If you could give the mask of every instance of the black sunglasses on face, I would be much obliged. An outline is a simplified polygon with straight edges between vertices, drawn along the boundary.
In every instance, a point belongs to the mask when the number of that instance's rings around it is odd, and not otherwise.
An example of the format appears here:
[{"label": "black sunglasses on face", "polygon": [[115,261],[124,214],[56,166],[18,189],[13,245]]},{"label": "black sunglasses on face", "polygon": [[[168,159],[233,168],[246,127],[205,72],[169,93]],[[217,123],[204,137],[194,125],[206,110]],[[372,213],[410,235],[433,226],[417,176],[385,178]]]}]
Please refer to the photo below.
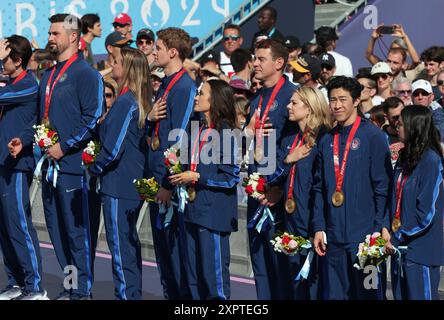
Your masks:
[{"label": "black sunglasses on face", "polygon": [[113,96],[113,94],[111,93],[105,93],[105,97],[108,98],[112,98]]},{"label": "black sunglasses on face", "polygon": [[381,79],[386,80],[388,78],[388,74],[377,74],[374,76],[377,81],[379,78],[383,78]]},{"label": "black sunglasses on face", "polygon": [[241,36],[237,36],[231,35],[233,36],[224,36],[223,40],[225,41],[234,40],[232,41],[237,41],[240,37]]},{"label": "black sunglasses on face", "polygon": [[145,45],[143,44],[149,45],[153,42],[152,41],[146,40],[137,40],[137,45]]},{"label": "black sunglasses on face", "polygon": [[327,71],[331,71],[333,68],[332,66],[326,64],[322,64],[321,66],[321,70],[326,69]]},{"label": "black sunglasses on face", "polygon": [[444,80],[437,80],[437,85],[439,86],[443,86],[444,84]]},{"label": "black sunglasses on face", "polygon": [[417,91],[413,92],[413,96],[416,97],[420,96],[418,95],[425,96],[429,96],[430,94],[423,90],[415,90]]}]

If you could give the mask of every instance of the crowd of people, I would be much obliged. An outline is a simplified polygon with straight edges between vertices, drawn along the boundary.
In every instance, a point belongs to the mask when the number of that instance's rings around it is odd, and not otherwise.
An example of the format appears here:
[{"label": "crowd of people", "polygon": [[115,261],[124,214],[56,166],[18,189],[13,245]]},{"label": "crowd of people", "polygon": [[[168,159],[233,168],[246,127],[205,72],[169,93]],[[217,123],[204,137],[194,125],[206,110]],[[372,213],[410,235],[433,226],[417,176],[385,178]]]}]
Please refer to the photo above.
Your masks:
[{"label": "crowd of people", "polygon": [[[77,268],[77,286],[62,286],[57,300],[91,300],[100,215],[103,214],[117,300],[136,300],[142,297],[142,254],[136,225],[143,202],[133,183],[138,178],[154,178],[159,185],[149,209],[156,260],[165,299],[230,299],[230,234],[238,231],[238,192],[242,171],[249,176],[259,173],[266,183],[259,197],[248,197],[247,216],[249,249],[258,299],[386,299],[387,269],[384,262],[378,269],[377,287],[365,287],[365,273],[355,267],[359,245],[369,235],[380,235],[384,241],[383,253],[391,258],[391,280],[394,299],[439,299],[440,266],[444,265],[443,219],[444,205],[444,47],[432,46],[419,55],[401,25],[393,25],[393,40],[385,60],[375,56],[373,48],[382,34],[380,26],[373,31],[365,54],[372,67],[359,68],[355,75],[350,59],[335,51],[339,38],[334,28],[322,26],[314,32],[316,41],[303,44],[294,35],[284,36],[277,28],[277,11],[265,6],[257,17],[259,30],[247,44],[238,25],[226,25],[222,37],[223,51],[208,50],[197,62],[190,55],[194,41],[185,30],[171,27],[154,32],[146,28],[138,31],[133,45],[132,17],[124,13],[115,16],[114,31],[105,38],[106,60],[95,60],[91,44],[103,34],[99,15],[87,14],[80,18],[65,14],[51,15],[48,42],[43,50],[35,42],[15,34],[0,41],[0,59],[5,80],[0,90],[0,243],[8,283],[0,293],[0,300],[48,300],[42,280],[42,265],[37,234],[32,222],[29,189],[35,175],[41,175],[43,205],[46,225],[62,273],[68,265]],[[282,230],[307,239],[313,247],[291,256],[276,252],[270,241]],[[92,164],[85,166],[82,152],[92,140],[101,147]],[[172,173],[165,158],[173,148],[180,149],[181,170]],[[36,143],[36,129],[44,127],[49,142]],[[240,133],[240,139],[226,139],[225,131]],[[202,161],[204,154],[213,161]],[[273,164],[273,172],[265,171]]]}]

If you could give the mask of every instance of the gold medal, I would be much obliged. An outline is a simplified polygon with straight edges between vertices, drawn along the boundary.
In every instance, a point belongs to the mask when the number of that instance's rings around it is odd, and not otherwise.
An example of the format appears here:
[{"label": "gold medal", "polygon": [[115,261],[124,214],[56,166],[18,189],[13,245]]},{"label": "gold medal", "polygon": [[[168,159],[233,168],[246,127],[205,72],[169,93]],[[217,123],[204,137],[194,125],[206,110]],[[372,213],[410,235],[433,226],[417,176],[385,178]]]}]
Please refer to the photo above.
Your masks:
[{"label": "gold medal", "polygon": [[401,222],[400,219],[396,218],[395,218],[392,223],[392,228],[393,232],[394,232],[398,231],[401,226]]},{"label": "gold medal", "polygon": [[187,191],[188,195],[188,200],[191,202],[195,200],[196,196],[196,191],[195,187],[191,186],[189,186]]},{"label": "gold medal", "polygon": [[152,138],[151,145],[152,150],[156,151],[158,149],[160,145],[160,141],[158,137],[156,136],[155,136]]},{"label": "gold medal", "polygon": [[333,193],[332,198],[332,202],[335,207],[339,207],[343,205],[345,198],[344,193],[341,191],[337,191]]},{"label": "gold medal", "polygon": [[286,200],[285,205],[286,212],[289,214],[291,214],[295,211],[296,205],[295,201],[292,199],[290,198]]}]

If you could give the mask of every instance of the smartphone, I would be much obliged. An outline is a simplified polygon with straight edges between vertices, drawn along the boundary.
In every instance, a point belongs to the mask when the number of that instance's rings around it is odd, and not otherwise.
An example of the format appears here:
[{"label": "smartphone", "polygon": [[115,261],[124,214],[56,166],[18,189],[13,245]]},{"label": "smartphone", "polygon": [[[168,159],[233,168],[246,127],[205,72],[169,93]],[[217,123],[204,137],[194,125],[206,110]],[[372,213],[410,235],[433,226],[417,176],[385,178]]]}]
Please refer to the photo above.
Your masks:
[{"label": "smartphone", "polygon": [[379,33],[382,34],[393,34],[395,32],[395,28],[392,24],[392,26],[383,26],[379,27]]}]

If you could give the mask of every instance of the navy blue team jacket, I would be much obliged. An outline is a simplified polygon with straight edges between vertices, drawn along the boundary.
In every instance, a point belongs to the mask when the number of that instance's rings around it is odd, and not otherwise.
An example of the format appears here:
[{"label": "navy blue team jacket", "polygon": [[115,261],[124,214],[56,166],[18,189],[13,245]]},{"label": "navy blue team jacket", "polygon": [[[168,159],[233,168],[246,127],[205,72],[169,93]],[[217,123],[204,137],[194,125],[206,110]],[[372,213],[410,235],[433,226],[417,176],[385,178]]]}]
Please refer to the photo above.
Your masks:
[{"label": "navy blue team jacket", "polygon": [[[219,140],[217,142],[211,133],[207,141],[202,148],[201,155],[207,155],[211,159],[215,159],[214,163],[203,163],[199,158],[199,163],[197,166],[197,172],[201,175],[195,187],[196,189],[196,197],[194,201],[188,203],[185,215],[185,221],[196,224],[215,231],[226,232],[232,232],[237,231],[238,206],[237,197],[237,184],[239,180],[240,167],[236,164],[237,148],[235,141],[231,140],[231,154],[224,154],[223,134],[221,132]],[[201,139],[204,137],[206,130],[202,130]],[[221,128],[230,130],[228,126],[224,126]],[[190,154],[192,148],[190,143]]]},{"label": "navy blue team jacket", "polygon": [[[416,263],[429,266],[437,266],[444,265],[443,219],[444,205],[444,193],[443,180],[444,174],[442,158],[434,151],[429,150],[424,153],[422,158],[405,183],[402,196],[401,207],[401,227],[394,235],[393,245],[397,245],[408,246],[406,258]],[[396,182],[401,172],[400,168],[396,167],[394,176],[393,189],[389,203],[390,220],[385,226],[391,231],[391,223],[394,219],[396,208],[396,193],[397,189]]]},{"label": "navy blue team jacket", "polygon": [[99,132],[101,144],[101,149],[94,163],[89,169],[91,175],[101,175],[101,192],[113,197],[134,200],[140,200],[139,194],[137,193],[133,183],[134,179],[143,178],[145,162],[146,143],[144,139],[145,129],[138,126],[139,116],[139,105],[130,91],[117,98],[104,121],[100,126]]},{"label": "navy blue team jacket", "polygon": [[[169,182],[168,178],[169,174],[164,162],[164,154],[165,150],[175,144],[180,138],[168,142],[168,137],[170,132],[175,129],[181,129],[188,132],[190,120],[193,116],[194,99],[197,93],[197,89],[194,82],[186,72],[176,83],[171,90],[167,98],[167,118],[160,121],[159,135],[160,145],[158,149],[154,151],[149,147],[147,155],[148,175],[150,177],[154,176],[156,181],[162,186],[167,189],[172,190],[173,186]],[[162,97],[170,82],[177,73],[164,78],[156,96],[156,100]],[[148,123],[150,137],[154,137],[154,131],[155,123]]]},{"label": "navy blue team jacket", "polygon": [[[345,199],[344,204],[337,208],[333,206],[331,198],[336,189],[336,181],[333,160],[333,139],[336,127],[322,138],[319,144],[319,153],[315,161],[315,172],[313,188],[315,195],[315,200],[313,214],[313,232],[326,231],[327,241],[337,243],[358,243],[363,241],[366,235],[381,230],[383,223],[389,189],[389,183],[392,172],[390,153],[384,133],[366,119],[362,119],[361,123],[352,142],[346,167],[343,188]],[[340,127],[339,165],[341,166],[346,140],[350,132],[352,125],[345,127]]]},{"label": "navy blue team jacket", "polygon": [[[33,140],[26,139],[22,137],[25,131],[37,123],[37,105],[38,85],[32,74],[28,73],[22,80],[15,84],[11,83],[16,79],[10,79],[5,87],[0,88],[0,110],[3,105],[3,113],[0,120],[0,165],[13,169],[25,171],[33,170],[34,164],[32,144]],[[16,137],[20,137],[23,145],[23,149],[16,159],[10,156],[7,146],[11,139]]]},{"label": "navy blue team jacket", "polygon": [[[99,72],[93,69],[80,55],[57,83],[53,92],[49,112],[49,118],[50,124],[58,133],[60,145],[64,155],[58,162],[60,167],[60,172],[79,175],[83,173],[81,156],[82,152],[89,140],[91,140],[98,120],[104,111],[105,107],[103,79]],[[45,102],[45,92],[48,81],[53,68],[57,68],[53,78],[53,82],[67,61],[64,61],[49,69],[45,72],[40,82],[39,101],[40,104],[38,121],[40,124],[44,116]],[[26,138],[27,142],[33,138],[33,131],[27,133]]]}]

